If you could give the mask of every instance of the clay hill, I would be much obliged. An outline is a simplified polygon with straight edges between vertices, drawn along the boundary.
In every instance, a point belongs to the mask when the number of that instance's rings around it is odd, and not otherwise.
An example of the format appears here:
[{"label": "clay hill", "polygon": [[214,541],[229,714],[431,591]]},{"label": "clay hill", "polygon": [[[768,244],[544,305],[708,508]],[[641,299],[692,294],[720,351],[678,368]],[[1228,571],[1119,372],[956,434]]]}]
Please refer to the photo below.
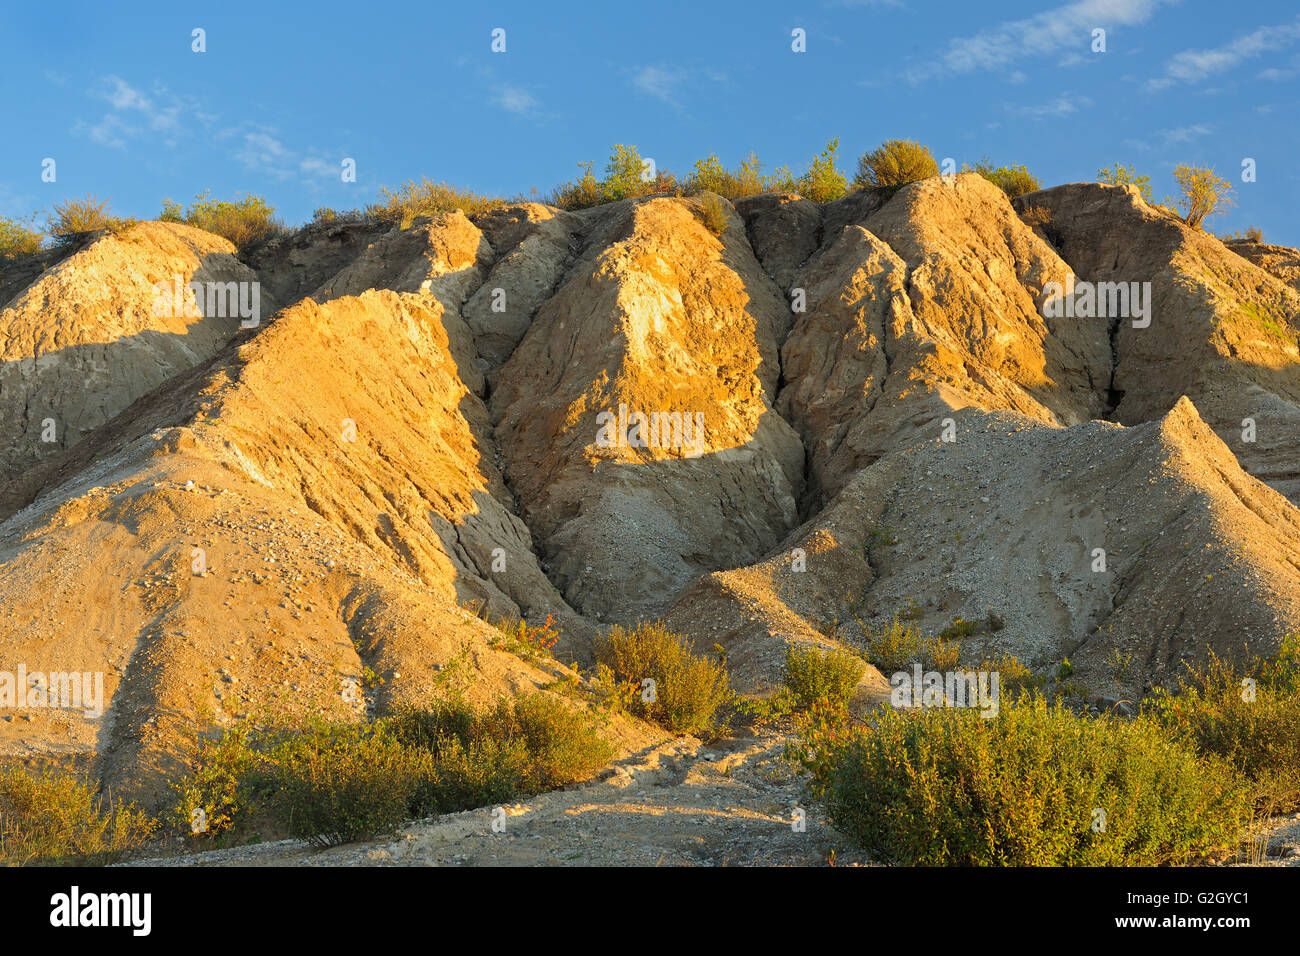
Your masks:
[{"label": "clay hill", "polygon": [[[1300,298],[1296,249],[1222,242],[1185,226],[1123,187],[1073,183],[1011,201],[979,176],[961,175],[819,205],[791,194],[737,200],[716,236],[696,199],[645,198],[570,213],[534,203],[420,220],[404,231],[370,223],[315,225],[240,254],[224,240],[180,224],[148,223],[98,238],[39,273],[0,279],[0,670],[105,672],[105,713],[31,708],[0,722],[0,751],[92,754],[102,778],[118,787],[145,786],[176,769],[194,732],[259,714],[358,716],[427,697],[455,673],[482,699],[545,686],[564,666],[526,661],[495,646],[486,617],[555,618],[564,632],[556,657],[586,667],[593,637],[605,626],[661,616],[705,650],[722,644],[739,690],[772,686],[787,643],[849,641],[906,609],[931,634],[960,618],[981,623],[968,649],[1046,666],[1068,655],[1091,686],[1125,694],[1171,679],[1183,660],[1269,651],[1300,626]],[[159,311],[157,283],[193,283],[260,292],[259,321],[201,302]],[[1107,308],[1055,309],[1053,289],[1109,285]],[[1107,664],[1117,652],[1133,662],[1120,679]],[[885,678],[870,671],[863,691],[879,695]],[[354,701],[339,692],[349,678],[366,688]],[[1112,282],[1134,293],[1122,314]]]}]

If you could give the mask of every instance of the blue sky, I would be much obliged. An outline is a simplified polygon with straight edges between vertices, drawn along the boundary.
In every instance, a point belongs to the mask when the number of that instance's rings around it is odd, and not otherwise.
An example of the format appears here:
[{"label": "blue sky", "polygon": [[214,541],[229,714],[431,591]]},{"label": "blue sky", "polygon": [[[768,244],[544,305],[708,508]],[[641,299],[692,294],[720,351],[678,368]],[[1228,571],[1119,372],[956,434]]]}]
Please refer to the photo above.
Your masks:
[{"label": "blue sky", "polygon": [[[1175,192],[1170,170],[1180,162],[1209,165],[1235,184],[1236,209],[1209,222],[1217,233],[1259,224],[1269,241],[1300,245],[1300,123],[1300,13],[1294,0],[1083,0],[1061,3],[870,0],[716,3],[339,3],[322,0],[309,4],[15,4],[0,12],[0,130],[0,215],[20,216],[87,192],[111,200],[115,214],[156,217],[163,196],[189,201],[196,192],[264,194],[288,223],[302,222],[320,205],[347,209],[371,201],[380,187],[423,176],[494,194],[542,193],[577,174],[577,161],[593,160],[600,172],[613,143],[628,143],[679,175],[711,151],[731,166],[753,149],[768,167],[786,163],[798,174],[830,137],[840,137],[840,165],[851,172],[858,155],[887,138],[918,138],[940,157],[1025,164],[1047,184],[1095,179],[1097,168],[1120,161],[1150,175],[1157,200]],[[341,182],[342,159],[356,159],[356,183]],[[193,28],[206,30],[206,53],[191,52]],[[791,51],[793,29],[806,30],[806,53]],[[55,158],[57,180],[41,182],[41,163]],[[1241,182],[1241,163],[1256,160],[1256,182]],[[505,53],[490,50],[494,28],[505,29]],[[1094,29],[1105,29],[1106,52],[1092,52]]]}]

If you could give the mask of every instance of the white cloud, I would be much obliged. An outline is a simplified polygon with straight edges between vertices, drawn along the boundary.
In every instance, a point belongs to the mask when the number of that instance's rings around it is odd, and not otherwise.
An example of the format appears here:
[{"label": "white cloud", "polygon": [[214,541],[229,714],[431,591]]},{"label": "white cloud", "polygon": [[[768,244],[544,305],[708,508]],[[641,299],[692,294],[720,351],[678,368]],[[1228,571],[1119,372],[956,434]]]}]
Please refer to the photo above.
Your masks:
[{"label": "white cloud", "polygon": [[1020,20],[1008,21],[970,36],[951,39],[944,51],[936,55],[931,63],[909,69],[906,74],[909,81],[918,82],[938,75],[997,70],[1023,58],[1049,55],[1069,48],[1090,49],[1093,29],[1140,24],[1149,19],[1159,7],[1179,2],[1176,0],[1077,0],[1072,3]]},{"label": "white cloud", "polygon": [[1163,75],[1147,82],[1148,90],[1161,90],[1179,83],[1193,83],[1235,67],[1243,61],[1257,57],[1263,53],[1284,48],[1300,40],[1300,21],[1278,26],[1261,27],[1220,47],[1209,49],[1181,51],[1165,63]]},{"label": "white cloud", "polygon": [[1075,113],[1092,105],[1092,100],[1085,96],[1074,96],[1068,93],[1064,93],[1046,103],[1037,105],[1007,107],[1010,111],[1018,115],[1033,119],[1062,118]]},{"label": "white cloud", "polygon": [[520,115],[524,115],[534,112],[538,106],[538,102],[530,93],[523,89],[511,86],[505,86],[498,89],[495,98],[496,104],[507,111]]},{"label": "white cloud", "polygon": [[655,66],[647,66],[638,71],[633,80],[633,85],[641,92],[669,103],[674,103],[674,90],[685,78],[685,74],[681,71],[667,69]]},{"label": "white cloud", "polygon": [[[151,95],[118,76],[109,74],[88,92],[93,97],[108,103],[112,109],[93,125],[79,120],[72,130],[85,134],[94,142],[114,148],[124,147],[128,139],[139,138],[147,129],[164,134],[163,143],[168,146],[176,145],[182,126],[182,119],[187,112],[196,112],[193,101],[172,95],[164,86],[156,85]],[[132,116],[143,122],[143,126],[131,121]]]},{"label": "white cloud", "polygon": [[1212,133],[1212,128],[1203,124],[1195,124],[1176,128],[1159,130],[1157,133],[1161,138],[1163,145],[1168,146],[1189,143],[1193,140]]}]

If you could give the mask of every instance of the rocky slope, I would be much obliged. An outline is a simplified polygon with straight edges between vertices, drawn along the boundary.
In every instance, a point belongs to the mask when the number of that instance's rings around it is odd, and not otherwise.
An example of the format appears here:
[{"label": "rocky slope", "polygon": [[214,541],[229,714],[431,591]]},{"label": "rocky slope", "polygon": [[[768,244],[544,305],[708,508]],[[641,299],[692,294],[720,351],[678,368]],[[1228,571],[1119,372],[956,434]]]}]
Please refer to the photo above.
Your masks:
[{"label": "rocky slope", "polygon": [[[989,622],[966,641],[966,660],[1007,652],[1046,666],[1068,654],[1089,686],[1118,695],[1170,679],[1186,659],[1269,650],[1300,625],[1300,476],[1292,450],[1300,423],[1300,297],[1271,258],[1254,261],[1152,209],[1126,188],[1074,183],[1011,202],[980,177],[965,175],[823,205],[782,193],[737,201],[720,236],[705,228],[698,200],[655,197],[570,213],[535,204],[421,220],[404,230],[359,223],[315,226],[244,253],[191,228],[150,222],[96,241],[36,276],[0,277],[13,294],[0,320],[0,422],[10,437],[0,467],[0,671],[105,671],[106,713],[19,708],[0,721],[2,751],[93,754],[106,781],[148,788],[183,763],[192,733],[256,714],[363,716],[463,679],[480,698],[545,686],[563,665],[530,663],[498,649],[479,614],[561,622],[560,660],[586,664],[600,628],[660,615],[706,650],[720,644],[741,690],[772,686],[787,644],[851,640],[908,607],[928,634],[960,618]],[[157,316],[153,284],[166,279],[259,283],[265,316],[254,328],[227,316]],[[1150,283],[1150,324],[1098,310],[1055,310],[1054,289],[1109,281]],[[881,699],[886,678],[868,670],[862,699]],[[339,688],[372,675],[364,696],[348,700]],[[57,422],[56,441],[40,442],[43,419]],[[628,747],[652,739],[623,726]]]}]

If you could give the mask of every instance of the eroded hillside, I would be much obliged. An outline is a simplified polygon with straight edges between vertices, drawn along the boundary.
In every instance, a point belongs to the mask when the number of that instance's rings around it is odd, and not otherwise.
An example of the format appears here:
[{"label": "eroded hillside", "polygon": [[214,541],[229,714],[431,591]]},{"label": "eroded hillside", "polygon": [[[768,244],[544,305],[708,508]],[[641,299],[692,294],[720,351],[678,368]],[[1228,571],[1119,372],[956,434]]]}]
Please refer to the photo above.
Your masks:
[{"label": "eroded hillside", "polygon": [[[661,616],[703,648],[722,645],[739,687],[757,691],[775,681],[786,643],[846,640],[910,607],[928,632],[960,618],[998,621],[972,637],[971,651],[1049,663],[1068,654],[1094,684],[1124,692],[1169,679],[1185,659],[1268,650],[1300,626],[1300,485],[1293,448],[1300,425],[1300,296],[1288,281],[1285,250],[1251,258],[1171,219],[1122,187],[1070,184],[1010,202],[980,176],[917,182],[889,198],[865,191],[823,206],[784,193],[739,200],[720,235],[706,227],[698,200],[657,196],[572,213],[528,203],[468,217],[456,211],[397,230],[357,223],[314,227],[243,253],[193,228],[150,222],[96,241],[17,290],[0,315],[0,422],[9,438],[0,461],[0,670],[105,672],[106,713],[36,710],[0,724],[0,749],[92,753],[105,780],[128,785],[158,778],[184,759],[190,730],[268,713],[354,717],[429,695],[454,671],[482,698],[543,686],[559,672],[493,648],[480,614],[560,621],[559,658],[589,664],[592,637],[605,625]],[[155,285],[258,282],[263,317],[158,315]],[[1053,295],[1078,283],[1138,283],[1146,314],[1054,308]],[[1121,678],[1106,665],[1116,651],[1134,662]],[[862,692],[881,695],[886,680],[869,670]],[[366,683],[361,699],[340,696],[343,680]]]}]

